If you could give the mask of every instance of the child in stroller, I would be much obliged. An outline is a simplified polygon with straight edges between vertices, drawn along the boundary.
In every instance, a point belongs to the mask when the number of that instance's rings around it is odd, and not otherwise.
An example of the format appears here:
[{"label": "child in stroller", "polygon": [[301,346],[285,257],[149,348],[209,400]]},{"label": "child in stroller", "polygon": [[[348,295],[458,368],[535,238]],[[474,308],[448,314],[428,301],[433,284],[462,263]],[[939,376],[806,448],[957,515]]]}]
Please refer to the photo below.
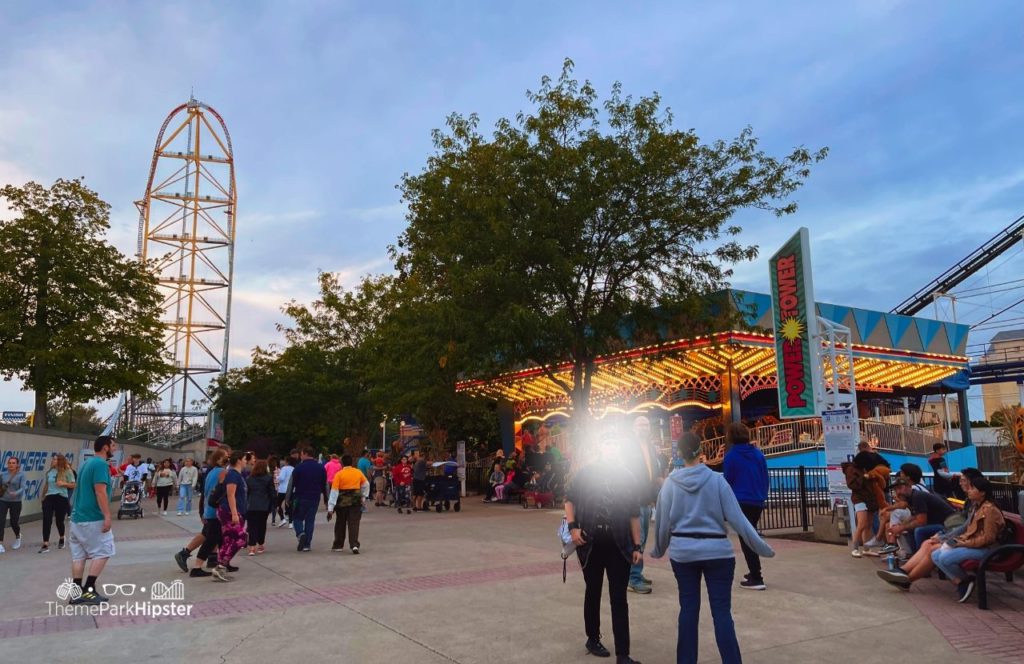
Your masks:
[{"label": "child in stroller", "polygon": [[143,483],[139,481],[129,481],[124,484],[120,503],[117,516],[119,521],[126,516],[133,518],[143,518],[143,511],[141,502],[143,491]]}]

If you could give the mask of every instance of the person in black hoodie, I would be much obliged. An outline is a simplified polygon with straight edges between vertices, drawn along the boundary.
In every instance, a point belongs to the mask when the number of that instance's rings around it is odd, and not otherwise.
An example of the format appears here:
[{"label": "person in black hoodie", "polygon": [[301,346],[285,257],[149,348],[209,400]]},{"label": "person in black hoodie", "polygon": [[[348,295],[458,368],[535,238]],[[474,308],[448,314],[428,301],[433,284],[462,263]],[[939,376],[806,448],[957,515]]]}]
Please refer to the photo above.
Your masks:
[{"label": "person in black hoodie", "polygon": [[[750,444],[750,431],[743,423],[733,422],[726,429],[726,440],[729,448],[724,457],[723,468],[725,478],[731,487],[743,513],[754,528],[756,528],[768,496],[769,484],[766,460],[762,452],[756,447]],[[757,590],[766,590],[763,576],[761,562],[757,553],[741,538],[740,544],[749,571],[739,585],[743,588]]]},{"label": "person in black hoodie", "polygon": [[637,483],[623,455],[624,439],[609,431],[596,446],[580,451],[584,455],[581,466],[570,481],[565,503],[565,514],[585,580],[584,617],[587,653],[606,658],[611,654],[601,642],[600,621],[600,604],[604,579],[607,575],[616,660],[618,664],[640,664],[630,657],[630,639],[627,592],[630,566],[642,560],[640,524],[640,498],[637,494]]},{"label": "person in black hoodie", "polygon": [[249,556],[253,556],[264,552],[268,517],[275,506],[276,498],[276,491],[273,484],[273,478],[269,471],[268,462],[264,460],[257,460],[251,473],[246,479],[248,494],[248,511],[247,515]]}]

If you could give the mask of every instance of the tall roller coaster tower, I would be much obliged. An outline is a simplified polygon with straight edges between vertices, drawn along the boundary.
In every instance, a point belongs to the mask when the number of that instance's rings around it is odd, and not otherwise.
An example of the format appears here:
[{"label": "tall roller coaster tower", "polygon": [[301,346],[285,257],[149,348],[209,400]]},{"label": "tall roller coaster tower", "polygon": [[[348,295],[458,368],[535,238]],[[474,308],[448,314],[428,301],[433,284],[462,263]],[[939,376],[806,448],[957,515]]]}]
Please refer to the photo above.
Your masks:
[{"label": "tall roller coaster tower", "polygon": [[210,382],[227,370],[235,235],[236,191],[233,152],[227,125],[214,108],[193,98],[171,111],[159,130],[144,197],[135,203],[139,210],[138,255],[143,260],[152,260],[163,298],[166,354],[174,367],[174,374],[154,389],[154,397],[147,400],[129,400],[127,421],[122,420],[122,426],[161,435],[169,442],[179,435],[202,431],[210,412]]}]

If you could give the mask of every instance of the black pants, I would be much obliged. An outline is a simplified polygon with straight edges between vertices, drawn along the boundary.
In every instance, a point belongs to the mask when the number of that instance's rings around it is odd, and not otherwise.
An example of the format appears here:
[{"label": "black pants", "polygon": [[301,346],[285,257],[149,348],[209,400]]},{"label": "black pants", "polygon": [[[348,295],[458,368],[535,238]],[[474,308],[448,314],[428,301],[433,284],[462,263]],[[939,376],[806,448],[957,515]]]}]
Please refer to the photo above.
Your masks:
[{"label": "black pants", "polygon": [[0,542],[2,544],[7,521],[8,511],[10,515],[11,528],[16,538],[20,538],[21,531],[19,521],[22,508],[22,501],[10,501],[0,500]]},{"label": "black pants", "polygon": [[58,494],[45,496],[42,502],[43,520],[43,542],[48,543],[50,538],[52,523],[56,518],[56,526],[60,539],[64,539],[65,535],[65,520],[70,511],[70,507],[68,499],[63,496]]},{"label": "black pants", "polygon": [[285,499],[287,493],[277,493],[277,494],[276,515],[281,519],[290,518],[290,509]]},{"label": "black pants", "polygon": [[168,511],[169,497],[174,485],[168,485],[164,486],[156,486],[157,510]]},{"label": "black pants", "polygon": [[586,636],[591,639],[600,638],[600,603],[602,595],[604,578],[607,574],[608,581],[615,654],[619,656],[627,656],[630,652],[630,641],[627,590],[631,562],[625,558],[610,534],[596,534],[583,571],[586,587],[584,605],[584,617]]},{"label": "black pants", "polygon": [[331,549],[339,549],[344,548],[346,537],[346,529],[347,529],[350,546],[355,547],[359,547],[359,532],[361,517],[361,505],[354,505],[352,506],[340,507],[336,508],[335,518],[336,522],[334,528],[334,541]]},{"label": "black pants", "polygon": [[[741,537],[740,539],[741,548],[748,568],[750,580],[760,581],[763,580],[761,562],[759,557],[746,543]],[[740,506],[743,513],[751,524],[756,529],[764,507],[741,503]]]},{"label": "black pants", "polygon": [[248,546],[264,545],[266,536],[267,526],[267,522],[270,512],[265,510],[248,510],[246,517],[246,522],[248,530]]},{"label": "black pants", "polygon": [[211,553],[222,543],[222,534],[221,525],[217,517],[214,517],[209,519],[205,519],[202,533],[205,539],[197,554],[198,559],[204,561],[209,560]]}]

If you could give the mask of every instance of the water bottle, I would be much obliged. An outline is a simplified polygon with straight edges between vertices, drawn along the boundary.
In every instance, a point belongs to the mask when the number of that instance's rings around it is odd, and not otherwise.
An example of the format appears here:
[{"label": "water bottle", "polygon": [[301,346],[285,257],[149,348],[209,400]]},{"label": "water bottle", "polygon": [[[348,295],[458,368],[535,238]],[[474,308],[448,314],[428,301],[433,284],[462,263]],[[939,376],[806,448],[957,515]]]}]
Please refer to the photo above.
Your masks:
[{"label": "water bottle", "polygon": [[887,565],[889,571],[896,571],[896,558],[894,553],[890,553],[887,558]]}]

